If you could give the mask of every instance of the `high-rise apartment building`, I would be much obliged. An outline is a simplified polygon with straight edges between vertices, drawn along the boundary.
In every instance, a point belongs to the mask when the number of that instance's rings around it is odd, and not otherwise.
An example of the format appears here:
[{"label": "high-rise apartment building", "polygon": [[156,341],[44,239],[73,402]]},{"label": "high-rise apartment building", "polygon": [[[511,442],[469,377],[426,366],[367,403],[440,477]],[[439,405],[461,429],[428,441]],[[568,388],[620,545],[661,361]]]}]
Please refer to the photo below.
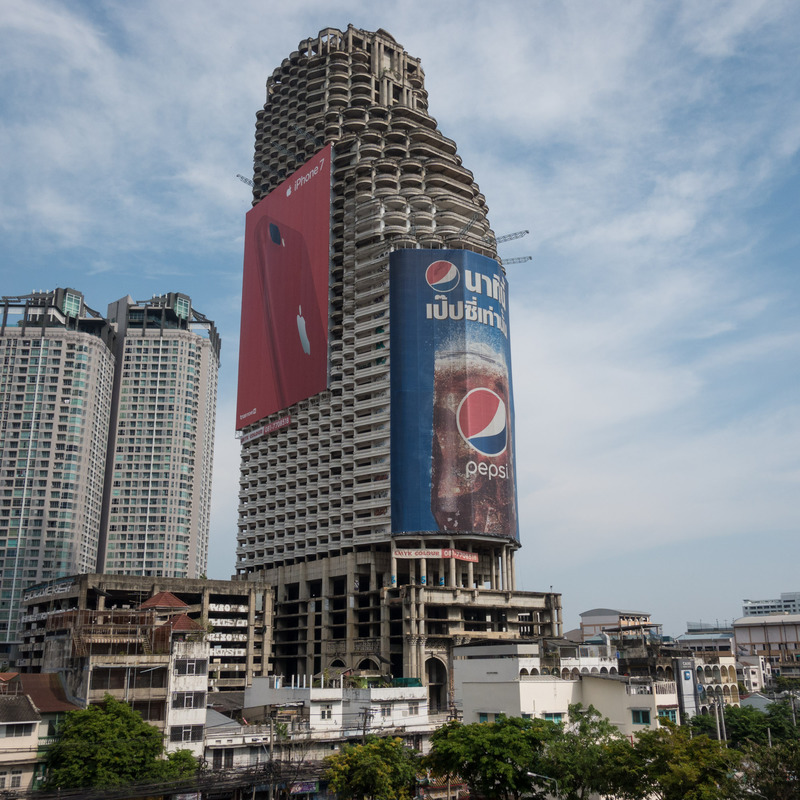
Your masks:
[{"label": "high-rise apartment building", "polygon": [[[560,634],[560,595],[515,591],[513,556],[518,546],[516,518],[500,532],[481,525],[467,532],[451,533],[446,520],[419,531],[393,525],[393,451],[417,430],[393,431],[392,396],[400,382],[391,369],[389,347],[402,332],[390,329],[390,252],[436,249],[449,264],[465,252],[495,259],[497,245],[487,219],[487,205],[470,171],[463,166],[454,141],[443,135],[429,114],[422,67],[386,31],[366,32],[350,26],[345,32],[329,28],[302,43],[267,80],[267,103],[257,115],[254,169],[254,206],[278,186],[277,199],[294,197],[320,170],[322,148],[332,144],[328,327],[329,387],[266,416],[240,406],[242,445],[237,574],[263,576],[277,586],[274,644],[275,671],[287,675],[341,669],[364,669],[423,679],[430,688],[432,706],[446,706],[453,644],[476,637],[556,635]],[[291,234],[271,222],[262,247],[293,248]],[[306,303],[295,301],[290,310],[300,325]],[[504,279],[495,262],[495,292]]]},{"label": "high-rise apartment building", "polygon": [[3,298],[0,331],[0,517],[0,642],[16,640],[20,592],[28,585],[71,573],[94,571],[97,562],[104,473],[114,383],[113,329],[106,319],[86,305],[82,294],[72,289],[58,289],[53,292]]},{"label": "high-rise apartment building", "polygon": [[135,303],[129,296],[109,305],[107,317],[116,330],[117,370],[106,476],[104,512],[101,530],[101,551],[105,557],[98,571],[115,574],[196,578],[205,573],[207,561],[220,341],[213,322],[192,308],[189,296],[173,293]]},{"label": "high-rise apartment building", "polygon": [[213,323],[192,309],[189,297],[175,293],[140,304],[126,298],[111,305],[108,319],[87,306],[80,291],[63,289],[2,298],[0,306],[0,599],[0,643],[17,641],[19,598],[27,586],[63,576],[105,569],[128,574],[198,577],[205,572],[219,340]]}]

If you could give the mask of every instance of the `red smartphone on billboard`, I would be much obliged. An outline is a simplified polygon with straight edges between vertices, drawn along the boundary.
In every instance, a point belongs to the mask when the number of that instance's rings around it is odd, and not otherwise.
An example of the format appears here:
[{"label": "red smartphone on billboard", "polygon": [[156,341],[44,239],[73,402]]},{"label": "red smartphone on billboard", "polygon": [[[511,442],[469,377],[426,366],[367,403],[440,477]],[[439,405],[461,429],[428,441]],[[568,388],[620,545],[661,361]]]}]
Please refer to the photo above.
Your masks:
[{"label": "red smartphone on billboard", "polygon": [[327,333],[314,285],[314,278],[306,244],[300,232],[267,216],[258,220],[254,233],[261,286],[266,345],[269,351],[266,361],[271,365],[273,386],[280,407],[284,408],[318,391],[320,383],[325,384],[327,368]]}]

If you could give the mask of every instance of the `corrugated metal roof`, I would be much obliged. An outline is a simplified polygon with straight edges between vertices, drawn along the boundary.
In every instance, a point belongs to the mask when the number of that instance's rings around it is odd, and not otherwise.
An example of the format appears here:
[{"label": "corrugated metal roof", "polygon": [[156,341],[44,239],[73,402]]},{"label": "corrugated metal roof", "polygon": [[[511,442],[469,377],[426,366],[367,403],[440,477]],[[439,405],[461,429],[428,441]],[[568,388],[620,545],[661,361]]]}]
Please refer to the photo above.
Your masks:
[{"label": "corrugated metal roof", "polygon": [[29,696],[38,710],[44,713],[55,713],[76,710],[81,707],[69,702],[58,674],[54,673],[28,674],[24,672],[18,676],[24,693]]}]

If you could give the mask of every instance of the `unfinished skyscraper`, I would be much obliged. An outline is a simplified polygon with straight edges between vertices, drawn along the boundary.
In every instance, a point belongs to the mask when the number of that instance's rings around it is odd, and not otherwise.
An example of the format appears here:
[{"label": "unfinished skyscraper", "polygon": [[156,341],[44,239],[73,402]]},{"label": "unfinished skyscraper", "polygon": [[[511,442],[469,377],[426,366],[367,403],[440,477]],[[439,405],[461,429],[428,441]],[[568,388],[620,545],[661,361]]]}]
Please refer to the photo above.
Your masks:
[{"label": "unfinished skyscraper", "polygon": [[[448,318],[456,326],[447,336],[472,342],[457,326],[474,320],[507,338],[505,282],[483,195],[458,155],[455,142],[442,134],[429,114],[422,67],[386,31],[367,32],[350,27],[344,32],[330,28],[301,43],[267,81],[267,102],[257,116],[254,168],[254,208],[248,215],[238,426],[242,436],[237,574],[262,576],[277,585],[275,671],[290,674],[353,668],[420,678],[430,686],[432,706],[446,705],[452,644],[476,637],[556,635],[560,632],[560,596],[550,593],[516,593],[513,556],[519,546],[514,490],[511,380],[506,358],[498,389],[483,388],[484,431],[495,438],[488,450],[459,422],[460,436],[477,456],[456,469],[461,488],[441,479],[442,461],[431,452],[453,453],[433,436],[430,405],[413,420],[417,391],[409,382],[418,371],[433,383],[430,342],[427,366],[414,369],[416,345],[399,316],[410,314],[404,279],[412,274],[431,296],[420,307],[431,323]],[[502,490],[483,494],[484,513],[463,492],[472,469],[478,478],[505,480]],[[330,204],[318,216],[301,220],[299,191],[327,199],[330,180]],[[317,340],[328,348],[323,371],[312,357]],[[447,293],[456,289],[467,294],[448,311]],[[321,234],[324,247],[307,243]],[[261,390],[252,383],[265,374]]]}]

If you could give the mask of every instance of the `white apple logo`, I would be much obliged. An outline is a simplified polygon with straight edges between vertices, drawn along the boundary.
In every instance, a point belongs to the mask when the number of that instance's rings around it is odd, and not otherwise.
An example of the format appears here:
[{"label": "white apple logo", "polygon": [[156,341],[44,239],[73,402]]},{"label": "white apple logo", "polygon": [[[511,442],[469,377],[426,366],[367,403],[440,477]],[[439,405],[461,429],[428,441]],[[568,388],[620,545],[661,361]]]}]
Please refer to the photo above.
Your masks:
[{"label": "white apple logo", "polygon": [[297,325],[301,343],[303,350],[306,355],[310,355],[310,344],[306,330],[306,323],[302,315],[302,311],[301,306],[298,306]]}]

